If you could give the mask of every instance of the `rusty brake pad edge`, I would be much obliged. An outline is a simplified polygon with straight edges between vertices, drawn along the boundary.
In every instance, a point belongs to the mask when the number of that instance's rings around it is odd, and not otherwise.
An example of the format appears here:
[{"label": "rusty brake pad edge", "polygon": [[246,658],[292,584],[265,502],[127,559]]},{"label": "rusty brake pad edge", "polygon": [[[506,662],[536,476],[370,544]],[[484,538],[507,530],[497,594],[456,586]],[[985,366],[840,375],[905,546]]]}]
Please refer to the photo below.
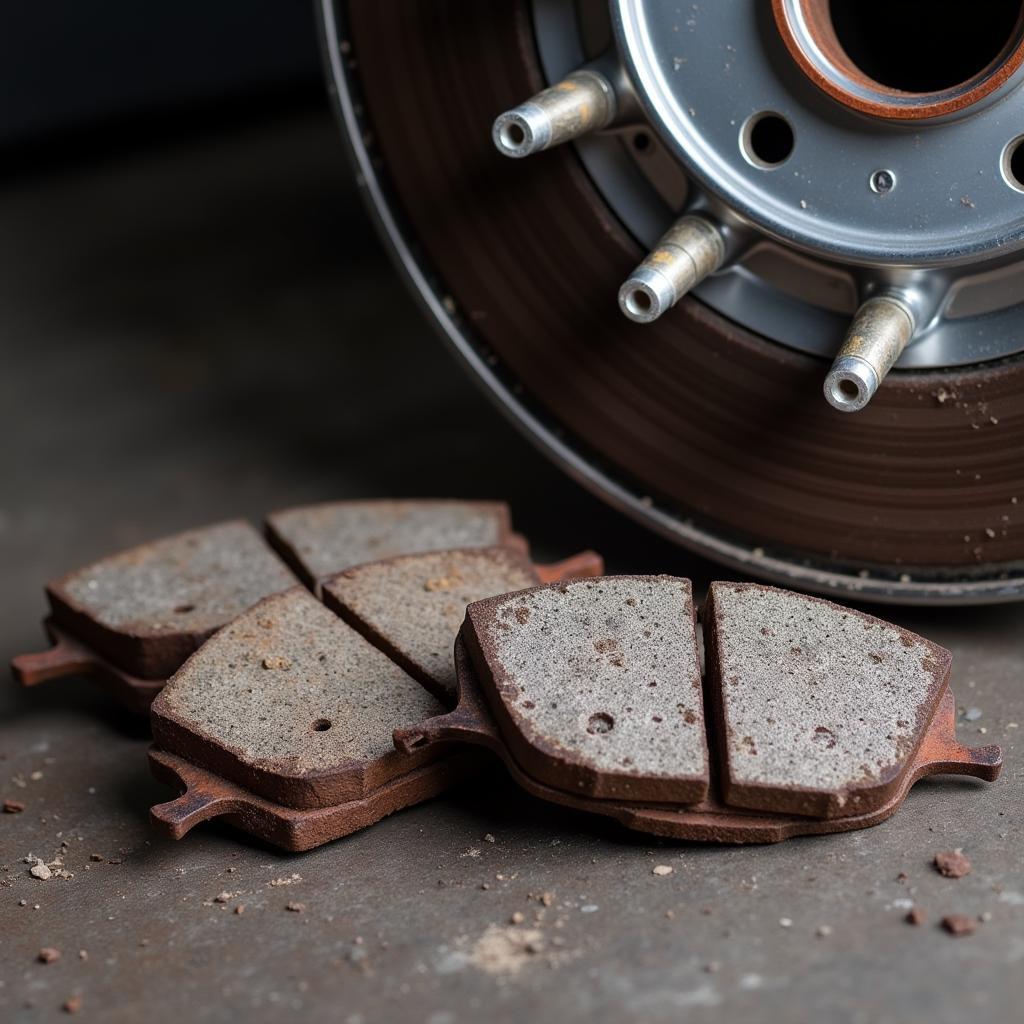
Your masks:
[{"label": "rusty brake pad edge", "polygon": [[51,617],[44,620],[44,628],[53,646],[42,652],[17,655],[11,660],[11,670],[16,682],[25,687],[31,687],[50,680],[75,676],[92,678],[127,710],[140,715],[148,714],[150,705],[163,686],[164,680],[140,679],[120,669],[56,624]]},{"label": "rusty brake pad edge", "polygon": [[149,753],[150,770],[156,779],[182,791],[178,797],[150,808],[150,820],[156,830],[175,840],[181,839],[199,823],[217,818],[288,852],[302,852],[369,827],[388,815],[431,799],[479,772],[479,756],[473,752],[459,751],[400,775],[360,799],[332,806],[301,810],[274,803],[166,751],[153,747]]},{"label": "rusty brake pad edge", "polygon": [[400,749],[411,749],[437,742],[467,742],[483,745],[499,756],[521,787],[539,798],[581,810],[613,817],[631,829],[676,839],[739,843],[752,842],[774,842],[797,835],[822,834],[864,828],[882,822],[895,813],[912,786],[923,777],[935,774],[961,774],[993,782],[1001,768],[1001,751],[996,745],[970,750],[956,740],[955,702],[952,693],[946,688],[916,752],[889,798],[869,811],[832,818],[816,818],[795,814],[760,812],[725,806],[717,795],[689,809],[595,799],[550,787],[530,776],[516,760],[504,740],[488,708],[461,636],[456,649],[460,701],[453,712],[420,726],[395,732],[395,741]]}]

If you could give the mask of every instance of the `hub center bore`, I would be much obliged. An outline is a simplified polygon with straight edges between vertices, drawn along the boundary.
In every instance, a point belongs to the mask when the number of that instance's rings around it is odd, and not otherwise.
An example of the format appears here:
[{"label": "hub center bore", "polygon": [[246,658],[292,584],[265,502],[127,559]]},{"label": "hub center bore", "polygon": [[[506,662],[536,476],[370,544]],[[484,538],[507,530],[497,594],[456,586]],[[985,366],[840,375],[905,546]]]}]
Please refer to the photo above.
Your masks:
[{"label": "hub center bore", "polygon": [[869,115],[892,120],[924,120],[963,112],[997,93],[1024,64],[1024,4],[1019,0],[985,0],[984,13],[966,14],[963,0],[772,0],[776,23],[788,50],[806,75],[820,88],[845,106]]}]

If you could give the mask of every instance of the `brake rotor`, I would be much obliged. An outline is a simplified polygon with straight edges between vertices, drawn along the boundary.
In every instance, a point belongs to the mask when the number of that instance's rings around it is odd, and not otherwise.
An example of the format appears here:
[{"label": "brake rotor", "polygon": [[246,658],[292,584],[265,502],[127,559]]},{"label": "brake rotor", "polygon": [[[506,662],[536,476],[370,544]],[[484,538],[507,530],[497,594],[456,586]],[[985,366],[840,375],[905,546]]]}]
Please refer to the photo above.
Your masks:
[{"label": "brake rotor", "polygon": [[569,472],[616,505],[679,543],[745,571],[810,589],[915,603],[993,602],[1024,597],[1024,310],[1018,302],[1024,240],[1024,146],[1018,149],[1024,33],[1021,2],[998,2],[998,12],[965,26],[957,4],[931,4],[924,22],[903,16],[913,5],[786,0],[679,6],[640,0],[518,0],[497,6],[454,0],[413,5],[387,0],[370,5],[321,0],[324,40],[342,120],[373,209],[409,280],[451,345],[518,424]]}]

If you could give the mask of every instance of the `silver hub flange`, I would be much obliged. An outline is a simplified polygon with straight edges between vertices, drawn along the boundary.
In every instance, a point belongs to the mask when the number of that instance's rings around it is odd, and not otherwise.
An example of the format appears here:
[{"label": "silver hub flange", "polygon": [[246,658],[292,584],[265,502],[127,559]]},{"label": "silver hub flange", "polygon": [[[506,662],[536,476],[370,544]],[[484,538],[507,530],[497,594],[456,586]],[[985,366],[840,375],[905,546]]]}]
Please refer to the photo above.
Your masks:
[{"label": "silver hub flange", "polygon": [[[887,39],[888,19],[868,20],[875,0],[733,0],[688,4],[647,0],[535,0],[535,27],[544,70],[554,85],[583,67],[600,75],[617,93],[615,120],[570,138],[598,187],[625,224],[656,258],[675,221],[696,215],[718,226],[724,257],[713,261],[703,252],[681,252],[687,266],[702,260],[712,271],[690,283],[693,291],[717,311],[775,341],[829,359],[848,359],[854,323],[875,325],[877,336],[858,335],[854,348],[885,353],[878,365],[825,382],[825,397],[842,411],[855,411],[871,400],[871,388],[853,394],[851,380],[881,382],[889,368],[943,368],[998,359],[1024,351],[1024,144],[1024,4],[998,0],[1000,24],[966,56],[980,64],[965,82],[942,82],[944,53],[934,53],[936,84],[927,92],[909,92],[870,77],[836,41],[852,18],[861,34],[857,56],[880,79],[910,74],[893,61],[901,40]],[[623,312],[641,322],[651,319],[649,303],[632,285],[650,277],[649,257],[642,276],[627,278],[621,297]],[[866,302],[890,299],[891,319],[857,316]],[[933,17],[964,17],[962,6],[933,4]],[[872,32],[886,44],[872,52]]]}]

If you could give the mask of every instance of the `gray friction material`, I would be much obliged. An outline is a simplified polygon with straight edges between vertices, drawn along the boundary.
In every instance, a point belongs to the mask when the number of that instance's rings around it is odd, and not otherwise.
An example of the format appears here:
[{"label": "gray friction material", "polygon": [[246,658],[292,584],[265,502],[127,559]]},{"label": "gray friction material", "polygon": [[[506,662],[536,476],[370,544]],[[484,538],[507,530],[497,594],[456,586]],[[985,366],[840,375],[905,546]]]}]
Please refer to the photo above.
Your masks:
[{"label": "gray friction material", "polygon": [[539,581],[530,562],[523,556],[502,547],[414,554],[349,569],[323,584],[324,600],[429,687],[452,703],[457,693],[453,645],[469,604],[486,598],[536,586]]},{"label": "gray friction material", "polygon": [[[293,779],[330,777],[382,757],[395,755],[391,734],[396,727],[413,724],[444,710],[418,683],[302,588],[296,588],[265,600],[213,636],[170,681],[153,704],[154,737],[161,746],[192,760],[194,749],[181,749],[181,734],[198,738],[205,747],[202,763],[216,771],[222,769],[221,751],[236,769]],[[338,802],[339,793],[331,792],[328,802]]]},{"label": "gray friction material", "polygon": [[510,532],[508,507],[502,503],[483,502],[410,500],[406,501],[356,501],[319,504],[279,511],[267,516],[268,533],[272,541],[292,562],[293,566],[311,585],[352,566],[411,553],[470,547],[484,547],[504,544]]},{"label": "gray friction material", "polygon": [[[558,788],[565,788],[570,776],[558,768],[558,761],[584,771],[588,778],[575,784],[599,795],[628,794],[647,799],[672,799],[672,785],[684,780],[706,788],[708,761],[690,581],[668,577],[607,577],[559,584],[470,606],[467,625],[491,677],[497,697],[512,732],[553,763],[532,765],[532,771],[545,774]],[[649,781],[658,791],[642,797],[639,780]]]},{"label": "gray friction material", "polygon": [[293,587],[297,580],[253,527],[243,521],[231,521],[178,534],[103,559],[70,574],[50,587],[106,629],[138,636],[158,636],[175,633],[205,633],[220,627],[269,594]]},{"label": "gray friction material", "polygon": [[[704,625],[709,654],[709,676],[720,680],[727,771],[726,788],[791,789],[834,795],[833,808],[841,814],[852,788],[874,786],[893,778],[905,768],[923,736],[948,675],[950,654],[928,641],[875,618],[817,599],[756,585],[714,583],[709,604],[714,613]],[[809,805],[799,810],[814,813]]]}]

